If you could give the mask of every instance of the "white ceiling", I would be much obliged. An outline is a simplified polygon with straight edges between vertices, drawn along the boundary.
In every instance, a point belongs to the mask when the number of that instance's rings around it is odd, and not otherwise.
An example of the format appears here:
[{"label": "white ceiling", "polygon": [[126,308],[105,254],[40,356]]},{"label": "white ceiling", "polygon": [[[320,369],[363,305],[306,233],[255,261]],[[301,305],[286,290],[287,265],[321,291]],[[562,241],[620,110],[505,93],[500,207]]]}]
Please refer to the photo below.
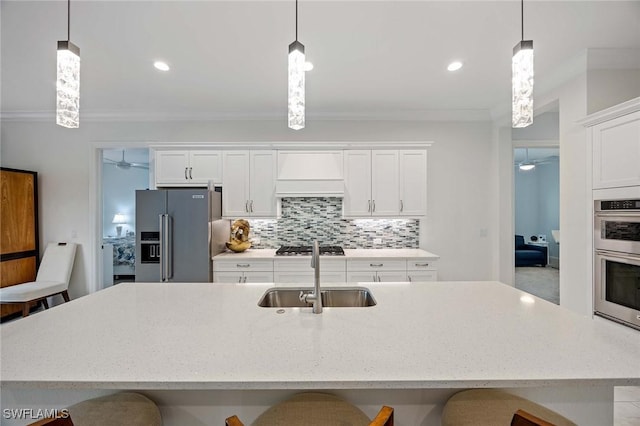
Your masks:
[{"label": "white ceiling", "polygon": [[[71,41],[81,48],[81,117],[102,116],[142,117],[147,116],[234,118],[285,118],[287,111],[287,47],[294,39],[294,1],[115,1],[75,0],[71,2]],[[424,118],[437,111],[446,112],[461,110],[488,118],[490,110],[510,105],[511,49],[520,39],[520,1],[501,1],[303,1],[299,2],[299,39],[306,47],[307,57],[316,67],[307,74],[307,118]],[[28,113],[51,113],[55,106],[56,41],[66,39],[66,1],[1,1],[1,44],[2,113],[6,116]],[[525,39],[534,39],[537,82],[552,74],[559,64],[587,48],[640,48],[640,1],[525,1]],[[166,74],[155,70],[151,64],[157,59],[164,59],[173,67]],[[452,74],[445,66],[455,58],[464,61],[464,68]]]}]

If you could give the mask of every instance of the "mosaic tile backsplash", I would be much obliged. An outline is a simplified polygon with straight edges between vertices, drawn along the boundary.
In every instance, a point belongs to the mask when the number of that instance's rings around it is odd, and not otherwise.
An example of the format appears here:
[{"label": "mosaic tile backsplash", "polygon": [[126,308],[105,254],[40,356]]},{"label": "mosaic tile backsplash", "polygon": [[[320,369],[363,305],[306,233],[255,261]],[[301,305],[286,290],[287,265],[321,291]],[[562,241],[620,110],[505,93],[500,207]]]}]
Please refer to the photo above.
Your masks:
[{"label": "mosaic tile backsplash", "polygon": [[[260,243],[253,244],[253,248],[277,248],[283,245],[309,245],[317,238],[320,245],[339,245],[346,249],[369,248],[419,248],[419,219],[346,219],[341,217],[342,199],[331,197],[282,198],[281,205],[281,218],[271,220],[249,220],[251,227],[250,239],[260,238]],[[381,244],[375,244],[373,239],[381,239]]]}]

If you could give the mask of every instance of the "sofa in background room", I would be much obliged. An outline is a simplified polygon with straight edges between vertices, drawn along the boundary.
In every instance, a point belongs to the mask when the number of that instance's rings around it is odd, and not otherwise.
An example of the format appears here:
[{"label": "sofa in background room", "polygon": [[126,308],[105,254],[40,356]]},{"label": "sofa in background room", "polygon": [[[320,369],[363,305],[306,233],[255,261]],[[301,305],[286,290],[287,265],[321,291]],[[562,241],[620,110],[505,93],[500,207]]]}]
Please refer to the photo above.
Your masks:
[{"label": "sofa in background room", "polygon": [[547,247],[538,246],[525,243],[524,237],[520,235],[515,235],[515,267],[524,266],[534,266],[538,265],[542,266],[546,266],[547,262]]}]

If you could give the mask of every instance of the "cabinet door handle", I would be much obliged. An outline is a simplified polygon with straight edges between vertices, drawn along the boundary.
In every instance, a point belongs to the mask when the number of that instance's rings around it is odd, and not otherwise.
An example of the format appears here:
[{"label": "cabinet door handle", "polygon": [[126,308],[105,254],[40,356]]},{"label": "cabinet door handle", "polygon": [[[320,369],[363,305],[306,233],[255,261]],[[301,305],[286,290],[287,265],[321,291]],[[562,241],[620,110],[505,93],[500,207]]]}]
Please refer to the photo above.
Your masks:
[{"label": "cabinet door handle", "polygon": [[249,212],[248,203],[250,201],[246,200],[245,203],[245,212]]},{"label": "cabinet door handle", "polygon": [[375,200],[372,200],[372,212],[375,212],[376,207],[375,204]]},{"label": "cabinet door handle", "polygon": [[184,176],[185,176],[185,180],[188,180],[187,169],[189,168],[185,167]]},{"label": "cabinet door handle", "polygon": [[429,263],[415,263],[415,266],[418,267],[425,267],[429,266]]},{"label": "cabinet door handle", "polygon": [[400,212],[403,212],[404,207],[403,204],[403,200],[400,200]]},{"label": "cabinet door handle", "polygon": [[382,267],[383,265],[383,263],[375,264],[371,263],[370,266],[371,267]]},{"label": "cabinet door handle", "polygon": [[253,212],[253,200],[250,200],[250,205],[249,203],[250,207],[250,212]]},{"label": "cabinet door handle", "polygon": [[377,282],[377,278],[375,274],[372,276],[372,281],[375,282]]},{"label": "cabinet door handle", "polygon": [[245,268],[250,267],[250,264],[246,263],[247,264],[236,264],[237,267],[241,268]]},{"label": "cabinet door handle", "polygon": [[408,276],[408,280],[411,284],[412,280],[411,276]]},{"label": "cabinet door handle", "polygon": [[371,212],[371,200],[368,200],[368,212]]},{"label": "cabinet door handle", "polygon": [[242,283],[242,279],[243,279],[242,275],[240,275],[238,281],[238,283]]},{"label": "cabinet door handle", "polygon": [[243,279],[243,283],[246,283],[247,281],[247,277],[246,275]]},{"label": "cabinet door handle", "polygon": [[189,167],[189,179],[193,179],[192,176],[192,167]]}]

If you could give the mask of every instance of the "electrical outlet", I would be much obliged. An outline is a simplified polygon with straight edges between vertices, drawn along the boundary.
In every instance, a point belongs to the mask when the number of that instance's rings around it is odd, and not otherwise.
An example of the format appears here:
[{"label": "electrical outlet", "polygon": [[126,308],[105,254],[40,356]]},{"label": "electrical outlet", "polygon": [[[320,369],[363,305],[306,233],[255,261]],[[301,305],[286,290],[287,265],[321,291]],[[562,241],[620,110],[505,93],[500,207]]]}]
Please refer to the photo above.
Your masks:
[{"label": "electrical outlet", "polygon": [[374,238],[373,241],[374,244],[377,245],[381,245],[382,243],[382,239],[380,238]]}]

